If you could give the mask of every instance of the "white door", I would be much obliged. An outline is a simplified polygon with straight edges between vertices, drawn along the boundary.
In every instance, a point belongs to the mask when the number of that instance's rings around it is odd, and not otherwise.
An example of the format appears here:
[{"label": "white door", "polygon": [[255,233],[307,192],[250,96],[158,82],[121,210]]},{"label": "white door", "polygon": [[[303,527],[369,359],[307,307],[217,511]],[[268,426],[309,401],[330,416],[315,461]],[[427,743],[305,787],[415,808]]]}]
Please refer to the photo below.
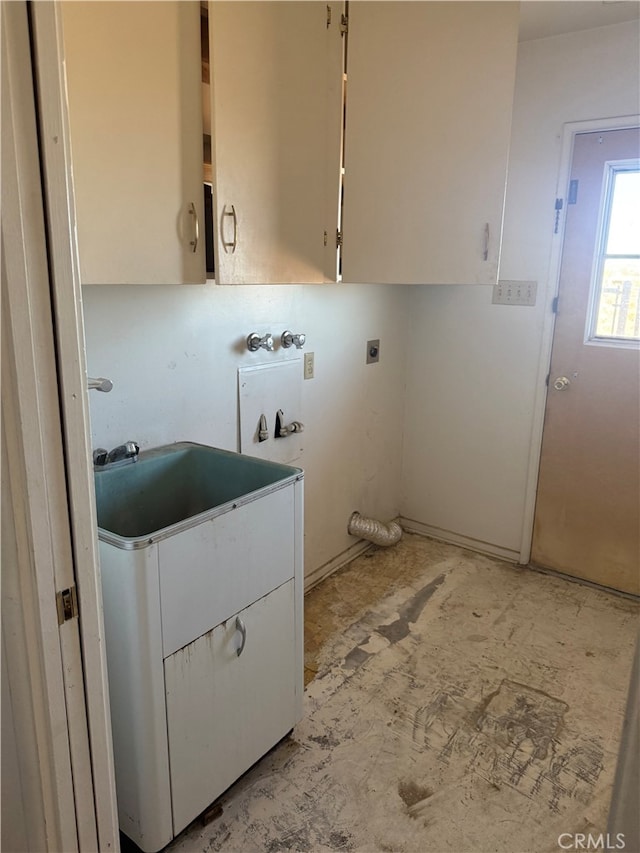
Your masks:
[{"label": "white door", "polygon": [[531,562],[637,595],[640,591],[640,130],[634,128],[577,134],[574,143],[560,278],[558,311],[555,325],[539,475]]}]

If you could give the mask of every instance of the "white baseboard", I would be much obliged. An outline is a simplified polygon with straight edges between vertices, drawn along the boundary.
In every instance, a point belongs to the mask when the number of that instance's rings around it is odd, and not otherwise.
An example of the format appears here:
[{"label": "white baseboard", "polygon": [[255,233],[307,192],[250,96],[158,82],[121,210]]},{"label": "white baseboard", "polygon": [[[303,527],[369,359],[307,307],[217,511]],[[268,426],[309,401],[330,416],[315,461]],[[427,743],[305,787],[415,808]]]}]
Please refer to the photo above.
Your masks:
[{"label": "white baseboard", "polygon": [[426,536],[471,550],[508,561],[514,563],[518,563],[520,559],[520,552],[469,537],[407,518],[401,517],[400,522],[402,528],[408,532]]},{"label": "white baseboard", "polygon": [[306,592],[323,580],[334,573],[373,546],[367,540],[359,540],[344,551],[324,564],[313,570],[310,574],[305,575],[304,584],[304,591]]},{"label": "white baseboard", "polygon": [[[520,552],[499,546],[406,518],[401,517],[396,520],[406,532],[425,536],[513,563],[518,563],[520,558]],[[304,586],[305,593],[372,547],[371,543],[365,540],[359,540],[344,551],[314,570],[310,574],[305,575]]]}]

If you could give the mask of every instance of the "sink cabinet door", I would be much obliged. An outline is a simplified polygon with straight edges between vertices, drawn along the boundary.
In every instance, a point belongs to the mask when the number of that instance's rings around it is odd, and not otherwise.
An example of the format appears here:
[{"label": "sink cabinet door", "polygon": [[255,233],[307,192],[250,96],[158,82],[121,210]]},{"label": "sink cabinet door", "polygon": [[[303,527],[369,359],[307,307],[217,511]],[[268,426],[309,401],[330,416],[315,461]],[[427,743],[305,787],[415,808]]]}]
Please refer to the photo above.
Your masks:
[{"label": "sink cabinet door", "polygon": [[244,648],[238,656],[242,638],[234,616],[168,658],[164,661],[174,834],[179,832],[285,735],[297,722],[297,691],[302,691],[302,674],[297,672],[296,645],[302,639],[295,636],[294,585],[293,579],[238,614],[246,629]]}]

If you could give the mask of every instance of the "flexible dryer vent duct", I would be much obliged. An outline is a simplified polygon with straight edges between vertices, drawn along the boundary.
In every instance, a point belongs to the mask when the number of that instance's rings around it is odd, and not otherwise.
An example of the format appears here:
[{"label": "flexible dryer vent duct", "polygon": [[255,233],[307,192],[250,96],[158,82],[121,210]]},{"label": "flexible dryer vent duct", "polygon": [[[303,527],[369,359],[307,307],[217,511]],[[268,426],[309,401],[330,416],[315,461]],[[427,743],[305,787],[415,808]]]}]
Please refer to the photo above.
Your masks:
[{"label": "flexible dryer vent duct", "polygon": [[356,511],[352,513],[349,521],[348,530],[349,534],[370,541],[376,545],[385,547],[396,544],[402,538],[402,528],[398,523],[392,522],[385,524],[377,520],[364,517]]}]

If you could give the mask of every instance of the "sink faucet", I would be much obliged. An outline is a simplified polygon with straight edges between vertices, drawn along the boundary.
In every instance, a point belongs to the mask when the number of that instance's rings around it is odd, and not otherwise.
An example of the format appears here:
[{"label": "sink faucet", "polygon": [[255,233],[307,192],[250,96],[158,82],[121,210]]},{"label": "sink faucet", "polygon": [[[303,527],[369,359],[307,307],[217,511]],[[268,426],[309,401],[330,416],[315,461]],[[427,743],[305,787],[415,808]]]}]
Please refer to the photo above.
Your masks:
[{"label": "sink faucet", "polygon": [[285,437],[294,433],[299,433],[304,431],[304,424],[299,421],[293,421],[289,424],[285,425],[285,420],[283,410],[279,409],[276,414],[276,424],[274,434],[275,439]]},{"label": "sink faucet", "polygon": [[101,448],[94,450],[93,455],[93,462],[95,466],[103,466],[125,461],[136,462],[139,452],[139,445],[133,441],[129,441],[112,449],[111,451]]}]

